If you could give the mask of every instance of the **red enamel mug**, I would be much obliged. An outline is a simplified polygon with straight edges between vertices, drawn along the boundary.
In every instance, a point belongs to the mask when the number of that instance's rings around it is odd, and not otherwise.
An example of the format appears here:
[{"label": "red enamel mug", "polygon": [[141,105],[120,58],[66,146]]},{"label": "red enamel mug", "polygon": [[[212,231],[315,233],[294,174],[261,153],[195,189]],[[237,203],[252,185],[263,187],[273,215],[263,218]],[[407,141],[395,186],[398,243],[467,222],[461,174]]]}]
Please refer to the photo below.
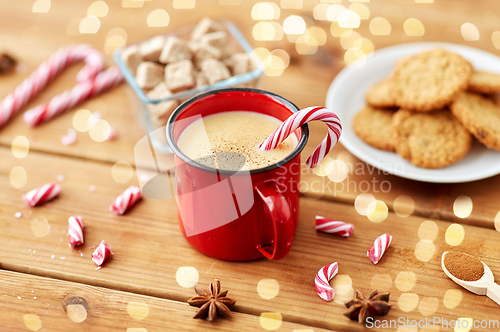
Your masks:
[{"label": "red enamel mug", "polygon": [[271,116],[283,121],[299,109],[291,102],[275,94],[262,90],[243,88],[231,88],[211,91],[192,98],[180,105],[172,114],[167,123],[167,140],[174,154],[175,164],[175,186],[174,191],[177,203],[180,229],[187,240],[193,247],[202,253],[218,259],[232,261],[247,261],[266,257],[274,260],[283,258],[289,253],[297,226],[299,205],[300,154],[308,139],[308,127],[306,123],[292,134],[296,137],[298,143],[292,153],[278,163],[260,169],[231,171],[209,167],[188,158],[178,147],[177,141],[185,128],[201,117],[223,112],[236,111],[251,111]]}]

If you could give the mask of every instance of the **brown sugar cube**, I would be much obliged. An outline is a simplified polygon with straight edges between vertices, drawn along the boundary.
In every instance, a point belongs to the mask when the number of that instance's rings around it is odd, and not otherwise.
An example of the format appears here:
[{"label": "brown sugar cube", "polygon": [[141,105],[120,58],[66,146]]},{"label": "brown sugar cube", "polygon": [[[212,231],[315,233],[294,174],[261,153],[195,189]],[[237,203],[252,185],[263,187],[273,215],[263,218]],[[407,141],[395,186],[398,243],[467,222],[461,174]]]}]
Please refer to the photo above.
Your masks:
[{"label": "brown sugar cube", "polygon": [[146,61],[139,64],[136,71],[136,80],[138,85],[142,88],[147,90],[153,88],[158,84],[163,81],[164,66],[153,62]]},{"label": "brown sugar cube", "polygon": [[217,31],[223,30],[223,27],[218,23],[214,21],[207,17],[206,17],[201,20],[200,21],[193,30],[191,34],[191,39],[193,40],[197,40],[200,38],[205,34]]},{"label": "brown sugar cube", "polygon": [[214,32],[203,35],[200,39],[200,43],[205,44],[207,44],[217,48],[222,49],[226,46],[227,42],[227,33],[224,31],[216,31],[218,32]]},{"label": "brown sugar cube", "polygon": [[165,78],[167,85],[168,89],[173,92],[177,92],[193,88],[196,84],[194,74],[194,66],[190,60],[182,60],[167,65],[165,69]]},{"label": "brown sugar cube", "polygon": [[208,81],[206,77],[203,73],[204,72],[198,72],[195,74],[196,82],[196,87],[198,88],[203,86],[208,85]]},{"label": "brown sugar cube", "polygon": [[159,58],[165,44],[165,38],[162,36],[157,36],[153,38],[143,42],[140,46],[140,54],[145,61],[159,62]]},{"label": "brown sugar cube", "polygon": [[195,60],[198,68],[201,68],[201,64],[204,60],[209,59],[215,59],[219,60],[222,56],[222,54],[221,50],[208,44],[201,44],[197,51],[195,55]]},{"label": "brown sugar cube", "polygon": [[[170,100],[162,102],[155,104],[147,104],[148,109],[151,117],[154,123],[160,126],[164,125],[172,112],[180,103],[176,100]],[[147,97],[151,99],[161,99],[169,97],[172,94],[167,87],[166,82],[161,82],[155,87],[147,93]]]},{"label": "brown sugar cube", "polygon": [[207,77],[209,84],[212,84],[219,81],[227,79],[231,76],[229,69],[222,62],[215,59],[207,59],[201,63],[201,69],[204,75]]},{"label": "brown sugar cube", "polygon": [[236,53],[231,56],[232,57],[226,58],[224,62],[231,71],[232,75],[238,75],[246,73],[252,70],[253,66],[251,61],[249,55],[245,53]]},{"label": "brown sugar cube", "polygon": [[186,59],[190,60],[192,56],[191,51],[186,41],[174,36],[168,38],[162,51],[159,58],[159,62],[166,64]]},{"label": "brown sugar cube", "polygon": [[140,56],[139,47],[138,45],[132,45],[128,47],[121,53],[121,58],[125,63],[132,73],[134,75],[136,74],[136,70],[138,66],[142,61],[142,57]]}]

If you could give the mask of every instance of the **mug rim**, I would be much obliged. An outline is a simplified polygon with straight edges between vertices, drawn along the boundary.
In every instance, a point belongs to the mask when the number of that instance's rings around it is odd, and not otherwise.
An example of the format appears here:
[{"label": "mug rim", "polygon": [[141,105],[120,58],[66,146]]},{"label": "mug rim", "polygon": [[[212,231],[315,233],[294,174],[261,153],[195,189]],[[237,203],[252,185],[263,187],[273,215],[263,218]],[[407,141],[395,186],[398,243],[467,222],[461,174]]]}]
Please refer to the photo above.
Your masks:
[{"label": "mug rim", "polygon": [[[251,92],[266,95],[281,101],[292,113],[296,113],[301,110],[294,104],[287,99],[274,93],[260,89],[250,88],[225,88],[221,89],[215,89],[192,97],[180,104],[172,113],[167,121],[166,130],[167,141],[174,154],[179,157],[185,162],[193,166],[206,171],[216,173],[227,175],[234,175],[242,170],[235,171],[213,168],[196,162],[184,154],[180,149],[174,139],[173,134],[173,126],[177,118],[184,109],[194,102],[211,95],[227,92],[236,91]],[[300,139],[293,151],[283,159],[276,163],[265,167],[245,171],[253,174],[270,171],[285,165],[302,152],[308,140],[309,132],[308,124],[306,123],[301,126],[302,134]]]}]

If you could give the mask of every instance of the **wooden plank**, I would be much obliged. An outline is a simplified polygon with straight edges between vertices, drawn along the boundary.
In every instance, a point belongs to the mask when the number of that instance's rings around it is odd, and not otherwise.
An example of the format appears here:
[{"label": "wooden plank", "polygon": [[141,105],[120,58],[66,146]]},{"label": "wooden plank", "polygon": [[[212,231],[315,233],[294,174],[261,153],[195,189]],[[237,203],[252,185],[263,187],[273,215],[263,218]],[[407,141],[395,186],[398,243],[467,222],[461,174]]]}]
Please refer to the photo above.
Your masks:
[{"label": "wooden plank", "polygon": [[[399,308],[398,301],[406,288],[397,288],[398,274],[407,270],[415,275],[416,283],[411,291],[425,302],[439,301],[434,315],[447,318],[470,317],[477,319],[492,319],[497,317],[497,306],[491,301],[463,291],[461,304],[451,310],[442,304],[448,290],[460,289],[442,273],[440,266],[440,256],[443,251],[453,249],[445,240],[445,234],[450,222],[434,221],[427,231],[437,228],[434,243],[419,244],[419,228],[426,219],[415,217],[401,218],[392,213],[381,223],[373,223],[347,205],[308,198],[302,198],[299,225],[292,250],[286,258],[276,262],[265,260],[238,263],[221,261],[204,256],[189,246],[178,230],[175,201],[144,199],[124,216],[118,217],[108,211],[108,206],[121,191],[135,180],[120,185],[110,179],[111,167],[107,164],[101,164],[31,152],[25,159],[15,160],[2,148],[3,161],[0,167],[0,187],[6,188],[0,192],[0,246],[2,268],[5,269],[175,300],[184,301],[190,296],[190,291],[177,284],[176,273],[180,267],[193,267],[198,271],[200,283],[205,284],[218,277],[237,299],[242,312],[257,315],[264,311],[280,312],[286,321],[324,328],[339,329],[361,329],[342,315],[344,307],[337,303],[325,303],[314,293],[313,278],[320,267],[334,261],[340,262],[340,274],[349,275],[353,287],[367,293],[376,288],[386,288],[377,278],[381,276],[392,279],[389,287],[394,307],[388,318],[406,317],[417,319],[424,319],[418,308],[406,313]],[[456,248],[477,255],[498,275],[500,271],[498,256],[500,233],[485,228],[463,225],[465,240]],[[22,204],[21,195],[26,191],[54,179],[58,173],[65,176],[60,197],[48,204],[30,210]],[[314,228],[315,214],[353,223],[357,230],[351,238],[344,239],[316,232]],[[87,226],[85,230],[85,245],[80,249],[69,249],[66,242],[67,218],[75,214],[82,215]],[[372,245],[374,238],[386,232],[394,235],[394,243],[378,265],[373,265],[366,257],[366,250]],[[89,246],[98,244],[103,238],[110,244],[115,254],[101,270],[97,271],[90,257],[92,251]],[[263,279],[275,279],[279,284],[279,294],[271,300],[262,300],[257,291],[257,285]],[[28,182],[24,188],[14,190],[8,182],[8,175],[12,167],[19,165],[24,167],[28,175]],[[429,262],[421,262],[413,253],[423,245],[436,250]],[[46,236],[40,237],[43,229],[42,216],[47,219],[50,229]],[[90,184],[98,186],[95,194],[87,191]],[[16,211],[24,212],[21,219],[13,218]]]},{"label": "wooden plank", "polygon": [[[309,56],[299,56],[292,45],[285,37],[282,41],[266,42],[252,41],[251,31],[255,23],[249,13],[255,1],[244,1],[243,10],[235,11],[233,6],[221,6],[217,0],[198,1],[194,10],[175,10],[170,3],[161,5],[171,14],[169,26],[165,29],[148,27],[146,23],[148,14],[159,5],[152,2],[145,2],[143,7],[131,9],[122,8],[120,2],[109,3],[109,15],[101,19],[101,27],[97,34],[83,35],[68,35],[64,33],[71,19],[85,16],[89,2],[70,3],[66,2],[53,3],[48,13],[39,14],[31,12],[32,0],[17,1],[14,7],[5,2],[0,3],[0,12],[5,13],[0,23],[0,46],[18,57],[25,66],[25,73],[8,75],[1,78],[0,96],[5,96],[45,59],[58,48],[73,43],[90,43],[103,50],[107,32],[119,25],[127,32],[129,43],[189,24],[193,24],[203,16],[233,19],[254,46],[285,49],[291,56],[290,65],[281,76],[264,78],[262,88],[280,94],[302,107],[323,104],[329,84],[343,65],[343,55],[345,51],[340,44],[340,39],[329,35],[326,45],[319,48],[316,54]],[[415,215],[477,225],[493,228],[493,220],[499,209],[496,203],[500,197],[490,189],[499,185],[500,177],[465,184],[449,185],[426,184],[379,174],[373,175],[369,173],[378,171],[354,158],[354,166],[365,174],[351,174],[345,183],[355,181],[357,185],[338,185],[332,192],[327,189],[319,192],[311,188],[305,191],[305,195],[315,197],[320,195],[325,198],[351,204],[360,191],[359,184],[364,181],[381,183],[388,180],[392,187],[389,193],[380,192],[378,187],[370,186],[369,192],[385,202],[392,209],[396,198],[402,195],[411,196],[415,202]],[[366,3],[371,12],[370,17],[381,16],[389,18],[394,29],[389,36],[373,36],[369,29],[369,20],[363,20],[357,32],[372,41],[377,49],[402,42],[442,40],[474,46],[498,54],[491,41],[490,34],[497,28],[490,23],[496,1],[491,0],[472,5],[467,2],[453,3],[454,16],[446,15],[451,1],[440,1],[433,4],[420,4],[410,1],[398,3],[396,7],[390,0]],[[1,131],[0,144],[8,147],[17,135],[27,136],[32,150],[48,152],[113,163],[122,160],[134,164],[133,147],[145,132],[142,122],[141,107],[129,87],[123,86],[81,106],[93,112],[100,111],[105,120],[117,129],[120,138],[116,141],[99,143],[92,140],[87,133],[78,133],[78,142],[71,146],[63,146],[59,139],[72,125],[74,110],[36,129],[27,129],[19,115]],[[46,101],[52,96],[73,85],[76,72],[82,66],[74,66],[55,81],[25,109]],[[455,216],[452,210],[454,199],[460,195],[468,195],[472,200],[475,208],[468,219],[460,219]],[[409,17],[418,17],[423,23],[427,32],[421,37],[409,37],[404,34],[403,23]],[[460,25],[467,20],[476,24],[480,30],[482,39],[467,43],[460,34]],[[312,124],[310,141],[304,153],[304,158],[320,142],[326,132],[321,124]],[[26,36],[26,19],[40,30],[37,41],[29,42]],[[294,13],[311,14],[312,8],[307,2],[302,10],[283,9],[281,17]],[[118,18],[124,13],[130,14],[135,24],[126,26]],[[307,171],[303,180],[311,184],[321,179]],[[346,149],[338,145],[330,155],[334,157]],[[330,22],[316,21],[317,25],[328,31]],[[107,55],[107,63],[113,64],[112,55]]]},{"label": "wooden plank", "polygon": [[[137,332],[170,330],[183,331],[255,331],[271,325],[261,325],[259,317],[233,311],[230,319],[218,319],[212,322],[192,319],[197,309],[185,303],[87,285],[18,273],[0,269],[0,315],[2,332],[34,330],[39,326],[41,331],[95,331],[120,331]],[[313,327],[276,320],[272,323],[281,324],[277,331],[306,330],[311,331]],[[314,327],[315,331],[327,331],[322,329]]]}]

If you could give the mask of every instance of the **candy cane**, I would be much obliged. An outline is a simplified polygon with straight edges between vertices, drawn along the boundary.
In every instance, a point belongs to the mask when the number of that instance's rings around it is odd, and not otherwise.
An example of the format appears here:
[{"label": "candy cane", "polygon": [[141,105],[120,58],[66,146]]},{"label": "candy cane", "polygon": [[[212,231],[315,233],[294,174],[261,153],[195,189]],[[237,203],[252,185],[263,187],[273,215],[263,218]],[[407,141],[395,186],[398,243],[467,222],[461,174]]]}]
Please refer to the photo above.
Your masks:
[{"label": "candy cane", "polygon": [[24,106],[33,98],[51,81],[68,66],[73,63],[84,60],[86,64],[84,68],[79,71],[76,78],[79,83],[86,81],[95,77],[98,73],[102,71],[104,66],[104,60],[102,54],[89,45],[82,44],[65,47],[60,49],[50,56],[48,60],[44,62],[9,95],[3,101],[0,105],[0,127],[7,123],[12,116]]},{"label": "candy cane", "polygon": [[338,262],[333,263],[328,265],[323,266],[318,272],[315,278],[315,288],[320,298],[326,301],[332,301],[335,294],[335,290],[330,286],[329,281],[338,274]]},{"label": "candy cane", "polygon": [[142,198],[142,194],[140,188],[135,186],[131,186],[125,190],[122,194],[118,196],[114,202],[109,206],[110,211],[111,211],[118,215],[122,215],[133,205]]},{"label": "candy cane", "polygon": [[110,256],[111,252],[111,247],[103,240],[102,240],[98,247],[95,250],[92,255],[92,260],[99,266],[101,266],[107,259]]},{"label": "candy cane", "polygon": [[121,83],[123,79],[123,75],[118,67],[110,67],[110,68],[97,74],[96,78],[82,82],[71,89],[64,92],[56,96],[46,104],[38,106],[24,113],[23,118],[26,123],[31,127],[36,126],[70,109],[84,101]]},{"label": "candy cane", "polygon": [[383,234],[377,238],[371,248],[367,251],[367,255],[370,260],[375,264],[377,264],[380,260],[385,252],[389,247],[392,242],[393,238],[391,235],[387,234]]},{"label": "candy cane", "polygon": [[280,144],[292,133],[299,127],[308,122],[318,120],[324,122],[328,127],[328,134],[319,146],[314,151],[306,161],[307,165],[312,168],[316,167],[318,163],[322,160],[335,145],[341,136],[342,128],[341,122],[337,115],[331,111],[323,107],[314,106],[303,109],[293,114],[278,127],[259,147],[262,150],[270,150],[275,148]]},{"label": "candy cane", "polygon": [[319,231],[337,235],[348,238],[353,232],[354,230],[354,225],[352,224],[339,221],[335,221],[330,219],[325,218],[321,216],[316,216],[316,230]]},{"label": "candy cane", "polygon": [[68,220],[68,228],[69,246],[71,247],[80,245],[84,243],[83,234],[83,220],[81,216],[70,216]]},{"label": "candy cane", "polygon": [[37,188],[32,190],[22,196],[25,203],[32,207],[39,205],[54,198],[59,195],[61,189],[59,185],[55,183],[49,183]]}]

